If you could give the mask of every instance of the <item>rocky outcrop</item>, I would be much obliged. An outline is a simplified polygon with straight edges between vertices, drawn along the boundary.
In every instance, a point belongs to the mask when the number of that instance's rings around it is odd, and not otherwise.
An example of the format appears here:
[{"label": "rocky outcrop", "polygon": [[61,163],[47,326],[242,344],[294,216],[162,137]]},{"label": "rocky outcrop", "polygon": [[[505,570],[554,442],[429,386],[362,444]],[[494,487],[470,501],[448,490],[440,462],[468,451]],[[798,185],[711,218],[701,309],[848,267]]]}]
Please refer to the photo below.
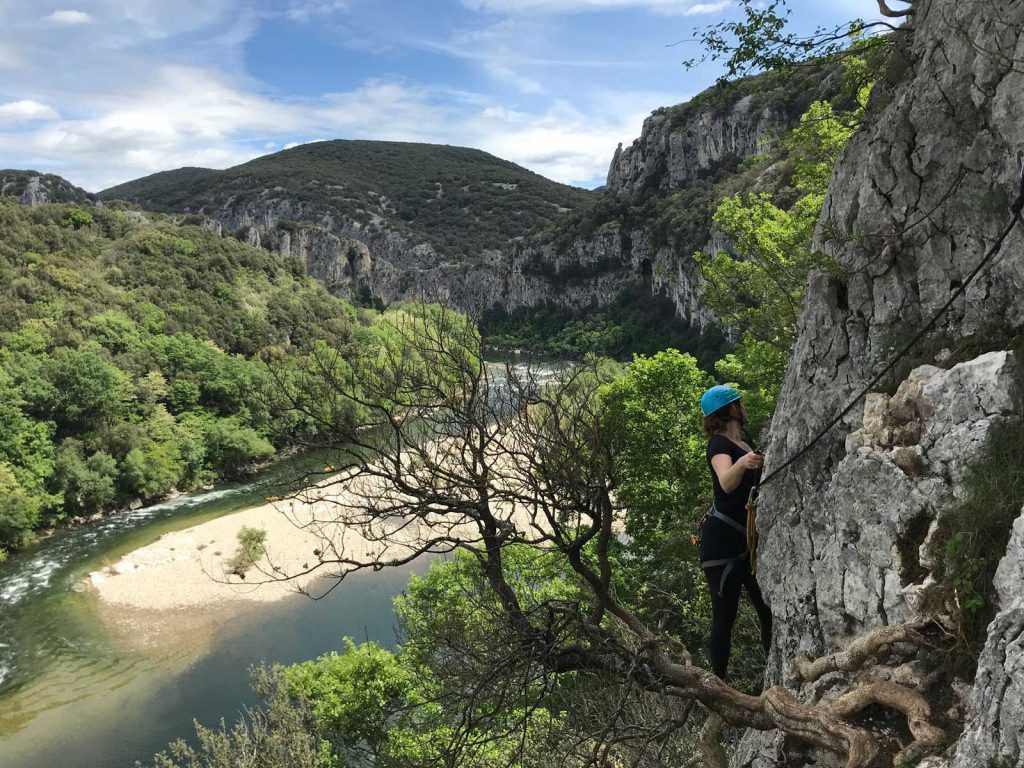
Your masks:
[{"label": "rocky outcrop", "polygon": [[709,112],[700,112],[681,122],[670,110],[659,110],[645,120],[641,136],[625,149],[619,144],[609,169],[606,186],[611,191],[633,201],[653,192],[664,193],[684,187],[716,164],[730,157],[743,159],[767,150],[781,131],[791,126],[785,106],[775,102],[756,108],[753,96],[745,96],[720,115]]},{"label": "rocky outcrop", "polygon": [[[821,491],[814,519],[798,516],[798,506],[775,507],[763,525],[762,586],[771,593],[774,613],[781,619],[775,649],[781,674],[786,675],[785,660],[812,649],[829,648],[839,639],[861,635],[879,626],[908,622],[917,615],[917,600],[931,568],[927,560],[928,540],[943,509],[961,494],[961,482],[993,424],[1022,414],[1017,367],[1011,353],[993,352],[946,370],[927,365],[914,370],[891,398],[883,394],[870,395],[864,407],[862,426],[847,437],[844,456]],[[792,553],[798,553],[799,568],[793,568]]]},{"label": "rocky outcrop", "polygon": [[618,146],[608,172],[606,186],[609,191],[627,199],[636,200],[653,193],[662,194],[685,187],[726,161],[746,158],[762,153],[777,143],[780,135],[791,128],[813,100],[832,97],[838,92],[842,73],[841,66],[823,65],[805,73],[801,83],[788,82],[782,89],[767,76],[756,77],[731,86],[733,90],[713,88],[690,102],[657,110],[645,120],[640,137],[627,147]]},{"label": "rocky outcrop", "polygon": [[0,196],[16,196],[22,204],[32,207],[47,203],[72,202],[82,204],[90,204],[94,202],[93,196],[72,184],[62,177],[51,174],[40,174],[34,171],[10,170],[0,170]]},{"label": "rocky outcrop", "polygon": [[[1015,63],[1024,55],[1024,6],[1004,3],[916,0],[912,31],[899,34],[887,80],[875,88],[868,123],[851,141],[837,167],[819,227],[817,246],[836,257],[838,273],[811,278],[797,340],[772,428],[767,472],[798,451],[962,285],[1010,220],[1009,204],[1018,195],[1024,73]],[[936,518],[960,492],[959,480],[995,420],[1020,417],[1020,393],[1009,355],[997,351],[946,371],[920,367],[906,379],[892,399],[876,396],[837,426],[810,452],[762,491],[760,521],[763,533],[759,575],[777,621],[767,681],[791,682],[789,663],[798,653],[814,657],[833,649],[851,635],[920,615],[916,598],[931,569],[922,549]],[[998,258],[969,285],[965,295],[939,321],[936,332],[912,353],[920,363],[946,358],[943,345],[968,339],[978,351],[1000,348],[998,339],[1020,332],[1024,322],[1024,230],[1019,228],[1006,239]],[[957,765],[986,765],[970,757],[999,754],[1010,765],[1020,765],[1020,688],[1006,683],[1019,669],[1020,622],[1011,604],[992,625],[974,696],[976,716]],[[734,764],[764,767],[783,764],[781,740],[773,733],[747,735]]]},{"label": "rocky outcrop", "polygon": [[999,768],[1021,768],[1024,764],[1024,512],[1015,522],[1007,552],[1000,564],[995,580],[1000,611],[989,627],[987,643],[981,655],[971,701],[973,712],[958,746],[954,768],[970,768],[993,765]]}]

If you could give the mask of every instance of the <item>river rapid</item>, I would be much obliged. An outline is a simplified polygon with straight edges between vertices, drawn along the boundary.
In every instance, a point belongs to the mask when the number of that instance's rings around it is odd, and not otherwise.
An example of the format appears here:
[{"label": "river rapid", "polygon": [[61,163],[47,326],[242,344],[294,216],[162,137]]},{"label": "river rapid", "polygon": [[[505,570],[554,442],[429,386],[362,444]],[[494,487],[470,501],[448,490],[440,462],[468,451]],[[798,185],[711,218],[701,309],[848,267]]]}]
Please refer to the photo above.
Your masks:
[{"label": "river rapid", "polygon": [[[319,602],[297,595],[275,603],[248,606],[240,612],[226,610],[211,632],[185,636],[174,628],[174,616],[151,617],[168,625],[169,640],[145,648],[134,642],[130,632],[114,633],[100,615],[103,608],[85,584],[88,574],[167,533],[264,503],[266,498],[296,488],[307,473],[341,463],[338,455],[323,451],[285,459],[247,481],[225,485],[61,531],[0,564],[0,768],[131,768],[137,759],[146,764],[173,739],[194,736],[193,719],[214,727],[222,717],[229,723],[258,701],[249,688],[251,666],[263,663],[296,663],[340,648],[345,635],[393,647],[396,640],[392,599],[402,590],[410,574],[424,571],[429,564],[422,559],[405,568],[355,575]],[[560,365],[544,362],[541,380],[549,378]]]}]

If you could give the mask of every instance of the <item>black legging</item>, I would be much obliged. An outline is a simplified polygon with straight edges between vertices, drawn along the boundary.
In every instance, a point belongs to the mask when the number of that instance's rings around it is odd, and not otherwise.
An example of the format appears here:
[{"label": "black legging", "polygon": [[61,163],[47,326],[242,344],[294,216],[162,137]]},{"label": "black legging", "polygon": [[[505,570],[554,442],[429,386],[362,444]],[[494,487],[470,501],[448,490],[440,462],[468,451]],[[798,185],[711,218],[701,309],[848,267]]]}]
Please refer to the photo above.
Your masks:
[{"label": "black legging", "polygon": [[[725,681],[731,648],[732,629],[738,612],[741,587],[745,587],[758,617],[762,644],[766,653],[770,650],[772,627],[772,614],[764,600],[755,576],[750,571],[749,562],[745,561],[736,565],[723,586],[720,581],[726,565],[704,569],[711,595],[712,607],[712,618],[710,638],[710,657],[714,673]],[[720,585],[723,591],[719,595]]]}]

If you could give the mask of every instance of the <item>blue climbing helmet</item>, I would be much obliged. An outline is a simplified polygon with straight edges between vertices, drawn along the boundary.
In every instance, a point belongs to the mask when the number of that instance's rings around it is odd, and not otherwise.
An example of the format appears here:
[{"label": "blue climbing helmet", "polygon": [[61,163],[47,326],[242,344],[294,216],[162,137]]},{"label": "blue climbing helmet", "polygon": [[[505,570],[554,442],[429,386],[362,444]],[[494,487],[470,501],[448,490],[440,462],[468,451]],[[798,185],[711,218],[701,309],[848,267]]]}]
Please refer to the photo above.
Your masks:
[{"label": "blue climbing helmet", "polygon": [[707,417],[719,410],[732,403],[741,399],[741,394],[735,389],[727,385],[717,385],[705,391],[701,398],[700,403],[703,416]]}]

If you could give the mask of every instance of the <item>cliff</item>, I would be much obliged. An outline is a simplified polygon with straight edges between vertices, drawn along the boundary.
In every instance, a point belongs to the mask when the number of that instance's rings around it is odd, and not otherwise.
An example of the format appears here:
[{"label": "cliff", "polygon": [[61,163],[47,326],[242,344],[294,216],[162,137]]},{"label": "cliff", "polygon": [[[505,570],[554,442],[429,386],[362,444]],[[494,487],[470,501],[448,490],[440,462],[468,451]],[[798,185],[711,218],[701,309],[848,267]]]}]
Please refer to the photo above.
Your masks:
[{"label": "cliff", "polygon": [[[899,34],[886,79],[875,88],[867,124],[849,144],[836,169],[816,237],[818,247],[834,255],[840,268],[836,276],[817,275],[810,280],[795,347],[772,428],[767,473],[808,442],[961,286],[1011,219],[1010,202],[1017,196],[1024,131],[1021,100],[1024,9],[1020,4],[917,0],[910,27]],[[887,625],[964,613],[963,597],[936,560],[936,541],[953,509],[969,501],[964,482],[994,430],[1021,422],[1021,361],[1012,352],[1024,323],[1024,228],[1018,227],[1006,240],[1000,252],[889,381],[784,474],[764,488],[761,499],[759,578],[777,621],[767,680],[796,687],[804,700],[826,699],[856,681],[855,674],[839,674],[802,687],[790,662],[799,655],[817,656],[843,648],[850,638]],[[1021,567],[1023,519],[1000,533],[986,557],[1001,559],[993,605],[978,608],[995,612],[973,680],[942,673],[926,674],[921,653],[859,673],[907,680],[930,699],[936,716],[945,719],[954,746],[920,764],[932,766],[1024,766],[1024,693],[1019,679],[1024,665],[1024,572]],[[778,733],[749,733],[744,739],[733,765],[756,766],[831,764],[828,757],[793,750]],[[1021,473],[1011,461],[999,471]]]},{"label": "cliff", "polygon": [[654,112],[631,147],[617,149],[602,193],[563,186],[475,149],[389,142],[331,141],[301,146],[222,171],[190,167],[157,174],[101,191],[101,200],[125,199],[150,210],[204,215],[218,222],[225,233],[298,260],[338,296],[391,302],[405,297],[447,301],[465,310],[502,309],[554,306],[578,311],[611,303],[624,289],[636,287],[671,299],[678,315],[701,327],[711,319],[701,305],[698,275],[690,257],[695,249],[721,247],[711,228],[710,216],[721,197],[739,190],[784,188],[788,182],[785,162],[744,163],[772,147],[779,134],[791,128],[812,100],[836,95],[842,70],[834,64],[810,67],[795,80],[783,82],[769,76],[748,79],[729,89],[712,88],[690,102]]},{"label": "cliff", "polygon": [[0,196],[17,196],[22,204],[33,207],[46,203],[69,203],[90,204],[94,202],[94,196],[82,189],[78,188],[62,177],[51,174],[41,174],[35,171],[6,169],[0,171]]}]

